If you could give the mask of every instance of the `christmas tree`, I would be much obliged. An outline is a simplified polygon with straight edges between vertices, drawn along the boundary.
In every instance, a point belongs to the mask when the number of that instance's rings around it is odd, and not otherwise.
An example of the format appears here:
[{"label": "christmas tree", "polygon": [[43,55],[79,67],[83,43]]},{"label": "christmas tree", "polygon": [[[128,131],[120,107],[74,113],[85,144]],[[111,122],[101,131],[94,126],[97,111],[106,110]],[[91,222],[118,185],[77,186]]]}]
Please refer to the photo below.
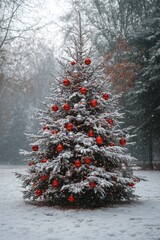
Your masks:
[{"label": "christmas tree", "polygon": [[39,110],[38,117],[41,128],[37,134],[28,134],[28,137],[32,139],[31,147],[33,151],[21,151],[28,163],[28,175],[17,174],[17,176],[23,180],[24,194],[25,199],[39,200],[56,205],[67,205],[97,207],[110,203],[133,199],[136,197],[134,193],[134,185],[139,179],[133,175],[132,171],[129,165],[130,161],[134,158],[128,153],[127,144],[133,144],[129,140],[131,137],[129,133],[130,128],[121,129],[120,126],[124,117],[117,107],[118,101],[118,96],[111,93],[110,88],[110,84],[105,77],[103,71],[103,64],[99,63],[93,63],[92,54],[85,46],[85,35],[82,31],[81,26],[79,22],[79,27],[76,31],[73,41],[73,47],[67,50],[70,59],[65,63],[60,62],[64,72],[58,77],[59,83],[51,88],[52,94],[44,110]]}]

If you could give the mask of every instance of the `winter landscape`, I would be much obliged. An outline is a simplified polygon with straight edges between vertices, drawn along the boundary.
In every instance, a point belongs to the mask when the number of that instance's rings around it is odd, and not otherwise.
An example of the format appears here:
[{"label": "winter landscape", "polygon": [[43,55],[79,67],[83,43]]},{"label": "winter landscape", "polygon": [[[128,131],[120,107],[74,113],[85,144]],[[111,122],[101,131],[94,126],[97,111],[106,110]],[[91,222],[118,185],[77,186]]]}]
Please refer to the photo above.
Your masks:
[{"label": "winter landscape", "polygon": [[49,0],[1,0],[0,5],[0,179],[0,240],[39,240],[67,240],[71,239],[82,240],[160,240],[160,126],[159,122],[160,116],[160,0],[108,0],[104,1],[100,0],[61,0],[57,1]]},{"label": "winter landscape", "polygon": [[139,200],[127,204],[111,206],[104,208],[90,210],[82,209],[66,209],[55,207],[51,207],[37,206],[26,202],[22,199],[21,186],[19,180],[15,178],[14,172],[16,171],[24,173],[26,167],[1,166],[0,173],[1,178],[0,191],[0,239],[3,240],[14,240],[21,239],[26,240],[30,239],[35,240],[41,239],[46,240],[67,240],[72,238],[79,240],[85,239],[92,240],[160,240],[160,188],[159,184],[160,180],[160,174],[156,171],[136,171],[136,175],[140,176],[149,181],[139,183],[136,188],[136,194],[140,196]]}]

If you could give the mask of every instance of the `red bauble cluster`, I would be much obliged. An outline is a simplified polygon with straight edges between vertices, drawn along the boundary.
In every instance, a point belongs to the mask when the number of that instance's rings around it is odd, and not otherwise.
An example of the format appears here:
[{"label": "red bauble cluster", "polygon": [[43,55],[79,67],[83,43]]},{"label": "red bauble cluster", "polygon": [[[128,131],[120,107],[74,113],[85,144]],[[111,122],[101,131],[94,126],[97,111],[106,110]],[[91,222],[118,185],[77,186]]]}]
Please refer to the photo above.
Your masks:
[{"label": "red bauble cluster", "polygon": [[47,159],[45,157],[43,160],[42,158],[42,163],[46,163],[47,161]]},{"label": "red bauble cluster", "polygon": [[38,145],[33,145],[32,148],[33,151],[38,151],[39,147],[38,149]]},{"label": "red bauble cluster", "polygon": [[96,183],[93,181],[94,182],[89,182],[89,186],[92,188],[96,187]]},{"label": "red bauble cluster", "polygon": [[80,166],[81,168],[81,162],[78,158],[78,160],[76,160],[74,164],[75,164],[75,166],[79,168]]},{"label": "red bauble cluster", "polygon": [[64,87],[65,86],[69,86],[70,85],[70,81],[68,79],[64,79],[63,82]]},{"label": "red bauble cluster", "polygon": [[90,65],[91,63],[91,59],[90,58],[86,58],[84,62],[85,62],[86,65]]},{"label": "red bauble cluster", "polygon": [[94,133],[91,129],[88,133],[89,138],[90,137],[94,137]]},{"label": "red bauble cluster", "polygon": [[84,162],[87,164],[90,164],[92,160],[93,159],[89,157],[85,157],[87,158],[84,158]]},{"label": "red bauble cluster", "polygon": [[103,138],[101,136],[97,136],[96,139],[96,143],[99,145],[103,144]]},{"label": "red bauble cluster", "polygon": [[107,121],[111,126],[113,123],[113,122],[112,118],[108,118]]},{"label": "red bauble cluster", "polygon": [[42,191],[39,189],[38,188],[35,192],[35,194],[38,198],[39,197],[42,195]]},{"label": "red bauble cluster", "polygon": [[71,65],[75,65],[77,63],[75,61],[71,61]]},{"label": "red bauble cluster", "polygon": [[96,99],[92,99],[91,102],[90,102],[92,107],[96,107],[98,104],[97,100]]},{"label": "red bauble cluster", "polygon": [[103,93],[103,99],[108,100],[109,99],[109,95],[107,93]]},{"label": "red bauble cluster", "polygon": [[54,187],[58,187],[59,185],[59,181],[55,179],[55,180],[52,181],[52,186]]},{"label": "red bauble cluster", "polygon": [[69,111],[70,109],[70,105],[67,103],[65,103],[63,107],[63,108],[65,111]]},{"label": "red bauble cluster", "polygon": [[68,198],[68,200],[70,203],[74,202],[75,199],[74,198],[71,194]]},{"label": "red bauble cluster", "polygon": [[52,134],[57,134],[58,132],[57,128],[56,130],[55,128],[53,131],[52,129]]},{"label": "red bauble cluster", "polygon": [[125,138],[121,138],[119,142],[121,146],[125,146],[126,144],[126,139]]},{"label": "red bauble cluster", "polygon": [[45,130],[49,130],[51,129],[47,126],[44,126],[43,128],[44,132]]},{"label": "red bauble cluster", "polygon": [[63,150],[63,145],[62,144],[58,144],[56,148],[57,151],[60,152]]},{"label": "red bauble cluster", "polygon": [[67,123],[65,126],[68,131],[71,131],[73,128],[73,124],[71,123]]},{"label": "red bauble cluster", "polygon": [[87,93],[87,89],[85,87],[81,87],[80,90],[81,94],[86,94]]},{"label": "red bauble cluster", "polygon": [[56,112],[57,110],[58,112],[58,106],[56,105],[52,105],[52,110]]}]

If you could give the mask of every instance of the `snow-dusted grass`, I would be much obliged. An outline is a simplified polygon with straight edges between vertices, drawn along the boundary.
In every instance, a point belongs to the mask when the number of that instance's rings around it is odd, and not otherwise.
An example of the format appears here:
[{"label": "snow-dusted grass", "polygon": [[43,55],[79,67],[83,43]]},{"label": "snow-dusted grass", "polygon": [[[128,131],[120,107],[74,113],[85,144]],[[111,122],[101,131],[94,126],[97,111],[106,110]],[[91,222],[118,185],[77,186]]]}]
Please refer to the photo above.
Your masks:
[{"label": "snow-dusted grass", "polygon": [[135,171],[137,175],[149,179],[145,182],[137,183],[136,192],[141,198],[137,201],[129,204],[117,205],[110,207],[91,210],[78,209],[70,209],[68,210],[51,207],[40,207],[28,204],[22,199],[21,186],[20,180],[15,178],[14,171],[24,172],[24,167],[0,166],[0,240],[66,240],[88,240],[137,240],[160,240],[160,172],[144,171]]}]

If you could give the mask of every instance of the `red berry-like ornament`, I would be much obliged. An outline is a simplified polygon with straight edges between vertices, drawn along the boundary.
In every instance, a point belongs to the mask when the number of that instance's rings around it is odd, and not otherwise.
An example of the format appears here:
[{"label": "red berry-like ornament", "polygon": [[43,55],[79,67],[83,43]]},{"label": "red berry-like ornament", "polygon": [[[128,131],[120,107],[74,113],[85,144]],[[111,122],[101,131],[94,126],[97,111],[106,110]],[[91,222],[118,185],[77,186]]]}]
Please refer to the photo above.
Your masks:
[{"label": "red berry-like ornament", "polygon": [[43,160],[42,158],[42,163],[46,163],[47,161],[47,159],[45,157]]},{"label": "red berry-like ornament", "polygon": [[71,61],[71,65],[75,65],[77,63],[75,61]]},{"label": "red berry-like ornament", "polygon": [[52,134],[57,134],[58,132],[58,130],[54,129],[56,130],[52,130]]},{"label": "red berry-like ornament", "polygon": [[67,102],[66,105],[65,103],[63,107],[65,111],[69,111],[70,110],[70,106]]},{"label": "red berry-like ornament", "polygon": [[94,182],[89,182],[89,186],[92,188],[94,188],[96,185],[96,183]]},{"label": "red berry-like ornament", "polygon": [[84,162],[87,164],[90,164],[92,160],[93,159],[89,157],[85,157],[87,158],[84,158]]},{"label": "red berry-like ornament", "polygon": [[91,63],[91,59],[90,58],[86,58],[85,61],[85,62],[86,65],[90,65]]},{"label": "red berry-like ornament", "polygon": [[81,161],[80,160],[76,160],[75,162],[75,166],[79,168],[80,166],[81,168]]},{"label": "red berry-like ornament", "polygon": [[55,179],[55,180],[52,181],[52,186],[54,187],[58,187],[59,185],[59,181]]},{"label": "red berry-like ornament", "polygon": [[110,143],[109,146],[112,147],[116,145],[114,143]]},{"label": "red berry-like ornament", "polygon": [[39,189],[38,188],[35,192],[35,194],[38,198],[39,197],[42,195],[42,191]]},{"label": "red berry-like ornament", "polygon": [[73,124],[71,123],[67,123],[66,126],[65,126],[68,131],[71,131],[73,128]]},{"label": "red berry-like ornament", "polygon": [[103,144],[103,138],[101,136],[97,136],[96,139],[96,143],[99,145]]},{"label": "red berry-like ornament", "polygon": [[92,99],[91,102],[90,102],[92,107],[96,107],[98,104],[97,100],[96,99]]},{"label": "red berry-like ornament", "polygon": [[68,79],[64,79],[63,82],[64,87],[65,86],[69,86],[70,85],[70,81]]},{"label": "red berry-like ornament", "polygon": [[108,118],[107,121],[111,126],[113,124],[113,120],[110,118]]},{"label": "red berry-like ornament", "polygon": [[126,144],[126,139],[122,138],[121,138],[119,142],[121,146],[125,146]]},{"label": "red berry-like ornament", "polygon": [[58,106],[56,105],[52,105],[52,110],[56,112],[57,110],[58,112]]},{"label": "red berry-like ornament", "polygon": [[71,194],[68,198],[68,200],[70,203],[74,202],[75,199],[74,198]]},{"label": "red berry-like ornament", "polygon": [[128,184],[131,188],[132,187],[136,184],[132,182]]},{"label": "red berry-like ornament", "polygon": [[44,126],[43,128],[44,132],[45,130],[49,130],[51,129],[47,126]]},{"label": "red berry-like ornament", "polygon": [[58,152],[61,152],[63,149],[63,145],[62,144],[58,144],[57,148],[56,148]]},{"label": "red berry-like ornament", "polygon": [[85,87],[81,87],[80,90],[81,94],[86,94],[87,93],[87,89]]},{"label": "red berry-like ornament", "polygon": [[33,145],[32,148],[33,151],[38,151],[38,145]]},{"label": "red berry-like ornament", "polygon": [[34,162],[31,162],[27,165],[31,166],[35,164]]},{"label": "red berry-like ornament", "polygon": [[48,175],[42,175],[40,178],[41,181],[44,181],[48,179]]},{"label": "red berry-like ornament", "polygon": [[109,99],[109,95],[107,93],[103,93],[103,99],[108,100]]},{"label": "red berry-like ornament", "polygon": [[94,133],[91,129],[88,133],[89,138],[90,137],[94,137]]}]

